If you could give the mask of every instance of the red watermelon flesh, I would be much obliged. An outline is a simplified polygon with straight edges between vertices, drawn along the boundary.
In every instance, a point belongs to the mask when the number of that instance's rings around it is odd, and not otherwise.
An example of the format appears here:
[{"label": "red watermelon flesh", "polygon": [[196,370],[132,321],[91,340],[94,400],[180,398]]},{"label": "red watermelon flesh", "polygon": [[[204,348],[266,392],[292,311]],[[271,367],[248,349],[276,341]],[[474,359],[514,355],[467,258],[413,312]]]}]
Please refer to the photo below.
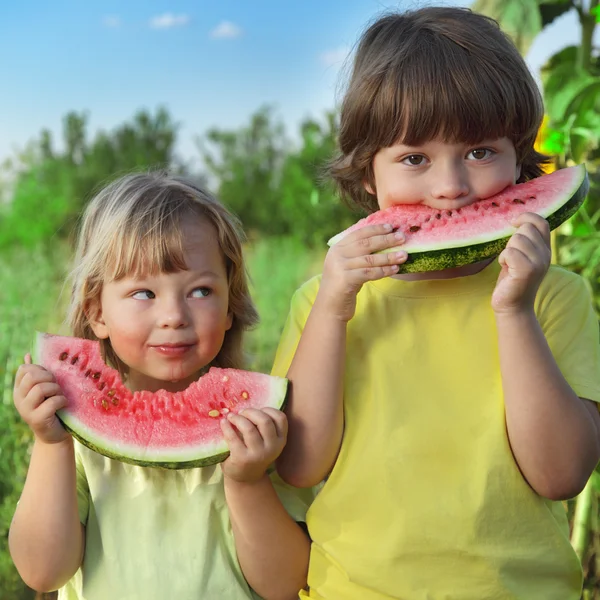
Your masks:
[{"label": "red watermelon flesh", "polygon": [[57,413],[66,428],[85,445],[104,455],[134,464],[175,468],[210,465],[225,459],[229,453],[221,431],[220,420],[230,412],[237,413],[246,408],[283,407],[287,390],[287,380],[263,374],[233,369],[212,368],[184,391],[172,393],[165,390],[132,392],[124,385],[118,372],[103,361],[98,342],[76,338],[39,333],[37,341],[36,361],[53,373],[68,401],[68,406]]}]

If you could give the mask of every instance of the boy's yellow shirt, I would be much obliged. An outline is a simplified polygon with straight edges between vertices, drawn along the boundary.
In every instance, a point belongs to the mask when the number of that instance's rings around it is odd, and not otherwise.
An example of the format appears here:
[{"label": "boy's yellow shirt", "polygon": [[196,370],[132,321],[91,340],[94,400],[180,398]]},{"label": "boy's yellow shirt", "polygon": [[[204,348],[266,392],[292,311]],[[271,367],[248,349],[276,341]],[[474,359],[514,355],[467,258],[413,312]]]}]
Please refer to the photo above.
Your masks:
[{"label": "boy's yellow shirt", "polygon": [[[345,430],[339,457],[330,476],[308,512],[307,523],[313,540],[308,582],[311,589],[300,597],[340,600],[380,600],[394,598],[405,600],[579,600],[582,581],[581,567],[569,541],[568,524],[563,504],[539,497],[524,480],[513,457],[507,436],[495,321],[489,302],[500,270],[496,260],[477,275],[455,279],[405,282],[390,278],[366,284],[358,295],[356,316],[349,322],[344,388]],[[587,289],[582,278],[553,265],[537,294],[536,313],[561,371],[579,396],[600,403],[600,353],[598,325]],[[274,366],[274,374],[285,375],[318,289],[319,277],[306,283],[295,295]]]},{"label": "boy's yellow shirt", "polygon": [[[80,520],[86,527],[86,544],[83,565],[72,580],[59,591],[59,600],[249,600],[259,599],[244,579],[237,557],[224,491],[221,465],[202,468],[175,470],[134,466],[104,457],[76,443],[77,486]],[[287,486],[274,473],[271,477],[281,502],[296,521],[305,521],[306,509],[312,498],[312,490],[298,490]]]}]

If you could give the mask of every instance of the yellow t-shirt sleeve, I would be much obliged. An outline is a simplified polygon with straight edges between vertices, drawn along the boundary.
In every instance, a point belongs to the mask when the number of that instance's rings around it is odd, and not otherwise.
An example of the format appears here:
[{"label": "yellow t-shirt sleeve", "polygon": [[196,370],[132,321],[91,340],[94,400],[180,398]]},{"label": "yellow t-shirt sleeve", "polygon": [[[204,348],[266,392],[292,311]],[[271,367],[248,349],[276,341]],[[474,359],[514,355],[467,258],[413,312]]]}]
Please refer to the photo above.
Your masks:
[{"label": "yellow t-shirt sleeve", "polygon": [[90,493],[87,479],[83,464],[81,455],[78,448],[79,443],[74,440],[75,448],[76,480],[79,518],[81,523],[85,526],[87,524],[89,509],[89,499]]},{"label": "yellow t-shirt sleeve", "polygon": [[563,375],[576,394],[580,397],[600,403],[600,332],[598,320],[593,309],[591,293],[584,279],[577,275],[561,270],[560,277],[551,277],[549,290],[539,298],[538,318],[554,357]]}]

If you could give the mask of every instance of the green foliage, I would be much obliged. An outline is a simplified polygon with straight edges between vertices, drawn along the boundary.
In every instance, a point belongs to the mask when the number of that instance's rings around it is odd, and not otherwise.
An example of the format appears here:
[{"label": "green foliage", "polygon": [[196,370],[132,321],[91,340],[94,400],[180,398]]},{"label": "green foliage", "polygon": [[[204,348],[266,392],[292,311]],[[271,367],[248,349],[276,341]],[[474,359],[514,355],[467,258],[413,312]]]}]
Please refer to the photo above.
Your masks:
[{"label": "green foliage", "polygon": [[34,597],[21,580],[9,556],[7,536],[13,513],[24,483],[29,460],[31,437],[28,427],[23,423],[14,407],[12,393],[15,373],[26,352],[31,352],[34,330],[54,329],[60,321],[57,308],[57,300],[65,278],[67,252],[63,245],[27,251],[14,248],[2,254],[0,261],[0,438],[2,442],[0,446],[0,600],[23,600]]},{"label": "green foliage", "polygon": [[256,303],[260,317],[260,322],[257,328],[248,334],[246,346],[250,357],[249,369],[270,373],[276,349],[287,314],[289,310],[291,297],[300,284],[319,272],[324,258],[322,251],[308,251],[302,242],[290,237],[266,238],[258,240],[247,249],[250,276],[252,281],[252,295]]},{"label": "green foliage", "polygon": [[300,127],[300,148],[294,149],[287,140],[282,123],[276,119],[271,108],[265,106],[251,117],[249,125],[235,131],[210,130],[205,137],[197,140],[204,162],[218,184],[218,195],[225,204],[238,214],[247,230],[270,236],[292,235],[308,244],[320,244],[355,220],[340,204],[330,184],[324,182],[325,168],[334,151],[337,132],[337,123],[333,114],[326,114],[325,124],[308,118]]},{"label": "green foliage", "polygon": [[63,122],[63,149],[60,153],[54,149],[51,134],[45,129],[22,159],[23,164],[13,168],[15,179],[11,202],[0,210],[0,248],[18,244],[30,248],[58,237],[68,237],[82,209],[93,191],[100,185],[120,172],[143,168],[172,166],[174,161],[173,152],[177,127],[165,109],[159,109],[154,116],[142,110],[136,114],[131,123],[125,123],[110,133],[100,132],[88,142],[86,114],[68,113]]}]

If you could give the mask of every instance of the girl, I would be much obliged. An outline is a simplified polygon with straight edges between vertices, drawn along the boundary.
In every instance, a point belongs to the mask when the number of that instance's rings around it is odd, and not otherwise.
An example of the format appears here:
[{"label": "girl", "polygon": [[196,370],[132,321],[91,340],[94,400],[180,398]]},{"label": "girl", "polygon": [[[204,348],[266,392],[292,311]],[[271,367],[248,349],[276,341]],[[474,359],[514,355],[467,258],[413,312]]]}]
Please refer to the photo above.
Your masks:
[{"label": "girl", "polygon": [[[106,458],[75,443],[54,414],[66,401],[51,374],[38,365],[24,364],[17,372],[14,393],[16,407],[35,435],[27,479],[11,525],[9,540],[11,555],[25,583],[39,591],[59,589],[60,600],[214,599],[295,598],[305,583],[309,541],[296,521],[303,521],[304,502],[277,482],[279,498],[266,470],[285,446],[287,425],[284,413],[272,409],[250,410],[221,422],[231,453],[223,465],[179,471],[137,467]],[[130,390],[183,390],[212,366],[241,368],[243,332],[258,320],[249,294],[238,223],[219,202],[187,180],[161,174],[139,174],[122,177],[101,191],[86,207],[79,236],[69,317],[74,336],[100,340],[107,362],[120,370]]]},{"label": "girl", "polygon": [[[283,478],[294,485],[309,486],[328,478],[308,513],[307,524],[313,542],[308,579],[310,590],[301,597],[370,600],[480,599],[577,600],[581,594],[582,570],[570,544],[567,516],[560,500],[579,493],[600,457],[600,355],[598,325],[583,279],[550,264],[550,238],[547,221],[530,213],[516,221],[517,230],[498,259],[433,273],[397,275],[406,252],[375,253],[401,244],[402,238],[383,225],[360,229],[329,249],[322,275],[308,282],[296,293],[274,366],[274,374],[289,374],[293,391],[288,410],[289,440],[277,464]],[[542,157],[532,148],[544,112],[540,94],[520,55],[494,21],[464,9],[431,7],[382,17],[367,29],[359,44],[341,113],[340,154],[331,169],[344,196],[370,212],[400,204],[421,204],[448,212],[491,196],[511,184],[541,175]]]}]

